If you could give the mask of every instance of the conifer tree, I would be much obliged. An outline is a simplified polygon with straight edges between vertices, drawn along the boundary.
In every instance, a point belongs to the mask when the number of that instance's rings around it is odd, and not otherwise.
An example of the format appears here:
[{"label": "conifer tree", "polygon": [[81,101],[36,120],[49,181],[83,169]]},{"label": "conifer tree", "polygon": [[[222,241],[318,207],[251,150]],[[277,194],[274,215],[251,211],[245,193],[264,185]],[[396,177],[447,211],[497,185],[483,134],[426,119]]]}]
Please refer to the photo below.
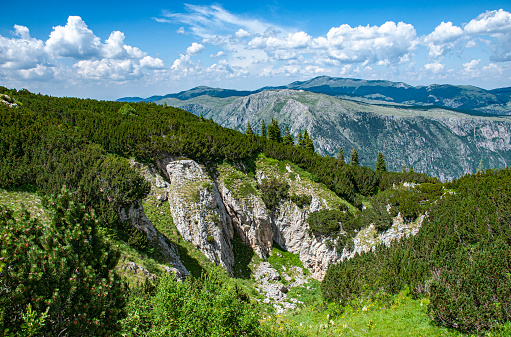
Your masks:
[{"label": "conifer tree", "polygon": [[382,153],[380,151],[378,154],[376,166],[376,171],[379,172],[386,172],[387,170],[385,162],[385,159]]},{"label": "conifer tree", "polygon": [[350,164],[354,166],[358,166],[359,165],[358,152],[356,148],[354,146],[351,153],[351,160]]},{"label": "conifer tree", "polygon": [[268,127],[268,139],[279,142],[282,142],[282,138],[280,129],[276,120],[272,119],[272,121],[270,125]]},{"label": "conifer tree", "polygon": [[312,152],[314,152],[314,147],[312,139],[309,136],[307,130],[304,131],[303,140],[303,147],[308,150]]},{"label": "conifer tree", "polygon": [[118,320],[125,316],[124,286],[113,270],[118,260],[118,253],[111,250],[97,232],[95,214],[86,212],[84,207],[73,203],[68,192],[64,189],[62,194],[47,203],[51,222],[44,225],[35,219],[31,219],[27,211],[20,220],[15,220],[9,210],[0,206],[0,261],[3,267],[0,273],[0,312],[3,311],[3,326],[11,331],[19,331],[23,322],[23,315],[29,303],[39,317],[46,317],[39,333],[45,336],[76,336],[80,335],[103,336],[119,331]]},{"label": "conifer tree", "polygon": [[300,130],[298,134],[296,146],[298,147],[302,147],[303,145],[303,137],[301,132]]},{"label": "conifer tree", "polygon": [[344,157],[344,152],[342,147],[340,147],[339,150],[337,157],[338,161],[342,164],[346,163],[345,162]]},{"label": "conifer tree", "polygon": [[406,173],[406,166],[404,163],[402,167],[402,172],[403,174]]},{"label": "conifer tree", "polygon": [[265,122],[263,119],[261,122],[261,137],[262,137],[266,138],[267,136],[267,131],[266,127]]},{"label": "conifer tree", "polygon": [[294,140],[290,132],[288,127],[286,127],[285,134],[284,138],[283,136],[283,141],[282,141],[284,145],[294,145]]},{"label": "conifer tree", "polygon": [[414,165],[410,165],[410,170],[409,171],[410,173],[414,173],[413,166]]},{"label": "conifer tree", "polygon": [[247,128],[245,132],[246,135],[254,135],[254,133],[249,122],[247,124]]}]

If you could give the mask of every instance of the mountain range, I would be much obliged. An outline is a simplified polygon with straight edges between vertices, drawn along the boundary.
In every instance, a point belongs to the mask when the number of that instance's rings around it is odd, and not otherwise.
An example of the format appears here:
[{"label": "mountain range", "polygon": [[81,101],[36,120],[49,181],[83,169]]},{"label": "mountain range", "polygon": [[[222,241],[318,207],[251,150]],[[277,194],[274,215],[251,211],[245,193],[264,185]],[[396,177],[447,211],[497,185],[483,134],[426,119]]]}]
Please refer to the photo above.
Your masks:
[{"label": "mountain range", "polygon": [[204,87],[199,87],[178,93],[144,99],[134,97],[119,99],[128,102],[148,101],[181,108],[214,121],[223,126],[244,131],[248,122],[257,133],[263,120],[268,124],[273,118],[278,122],[282,131],[287,127],[295,138],[300,131],[307,130],[313,140],[316,151],[324,155],[336,155],[341,146],[344,150],[346,162],[353,148],[357,148],[361,164],[374,168],[378,152],[383,152],[390,170],[400,171],[404,168],[427,173],[445,181],[475,172],[478,167],[489,168],[506,167],[511,160],[511,99],[511,88],[488,90],[470,86],[436,85],[414,87],[403,83],[324,77],[318,77],[308,81],[296,82],[280,87],[267,87],[252,91],[241,91]]}]

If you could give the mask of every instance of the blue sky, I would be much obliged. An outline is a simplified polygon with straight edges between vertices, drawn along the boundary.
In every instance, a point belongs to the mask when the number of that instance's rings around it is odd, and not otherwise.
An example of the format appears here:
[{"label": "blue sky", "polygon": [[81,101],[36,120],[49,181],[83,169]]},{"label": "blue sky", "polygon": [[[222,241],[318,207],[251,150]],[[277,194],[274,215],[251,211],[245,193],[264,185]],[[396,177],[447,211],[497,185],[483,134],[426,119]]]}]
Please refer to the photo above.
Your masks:
[{"label": "blue sky", "polygon": [[8,3],[2,5],[3,16],[0,25],[0,85],[21,88],[52,95],[114,99],[125,96],[147,96],[175,92],[201,85],[247,90],[269,85],[280,85],[321,75],[399,81],[415,85],[426,85],[436,83],[469,84],[489,89],[511,85],[511,6],[508,1],[430,1],[426,2],[402,1],[387,2],[375,1],[259,1],[191,1],[187,2],[169,1],[132,2],[128,1],[96,1],[80,2],[68,1]]}]

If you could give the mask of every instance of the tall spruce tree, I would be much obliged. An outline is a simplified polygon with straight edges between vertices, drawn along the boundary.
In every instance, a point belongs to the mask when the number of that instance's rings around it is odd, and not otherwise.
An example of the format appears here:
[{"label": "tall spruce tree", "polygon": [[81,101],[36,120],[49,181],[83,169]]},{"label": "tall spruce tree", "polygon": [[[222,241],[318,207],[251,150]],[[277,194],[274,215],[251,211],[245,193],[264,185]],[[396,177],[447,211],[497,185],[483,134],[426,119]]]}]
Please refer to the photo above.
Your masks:
[{"label": "tall spruce tree", "polygon": [[358,153],[357,149],[354,146],[351,153],[351,159],[350,164],[354,166],[359,166],[359,162]]},{"label": "tall spruce tree", "polygon": [[267,136],[267,131],[266,127],[265,122],[263,119],[261,122],[261,132],[260,136],[266,138]]},{"label": "tall spruce tree", "polygon": [[285,134],[282,141],[284,145],[294,145],[294,140],[290,132],[288,127],[286,127]]},{"label": "tall spruce tree", "polygon": [[282,142],[282,137],[280,129],[276,120],[272,119],[272,121],[270,125],[268,127],[268,139],[279,142]]},{"label": "tall spruce tree", "polygon": [[246,135],[254,135],[254,133],[249,122],[247,124],[247,128],[245,132]]},{"label": "tall spruce tree", "polygon": [[376,171],[379,172],[386,172],[387,170],[385,162],[385,159],[382,153],[380,151],[378,154],[376,166]]},{"label": "tall spruce tree", "polygon": [[306,129],[304,132],[303,139],[303,147],[308,150],[312,152],[314,152],[314,147],[312,139],[310,138],[308,133]]},{"label": "tall spruce tree", "polygon": [[340,147],[339,150],[337,157],[338,161],[343,164],[345,163],[344,156],[344,152],[342,147]]},{"label": "tall spruce tree", "polygon": [[301,131],[299,131],[296,144],[297,147],[302,147],[303,145],[303,137]]}]

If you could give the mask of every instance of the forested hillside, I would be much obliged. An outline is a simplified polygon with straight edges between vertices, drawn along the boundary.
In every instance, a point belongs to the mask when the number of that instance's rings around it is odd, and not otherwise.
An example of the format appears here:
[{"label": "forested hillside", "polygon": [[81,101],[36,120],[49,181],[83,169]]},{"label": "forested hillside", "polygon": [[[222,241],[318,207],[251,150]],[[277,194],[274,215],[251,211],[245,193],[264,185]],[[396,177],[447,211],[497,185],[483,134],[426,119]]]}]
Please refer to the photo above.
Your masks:
[{"label": "forested hillside", "polygon": [[[279,126],[277,120],[268,120],[264,136],[224,128],[210,120],[176,108],[149,103],[127,103],[51,97],[0,87],[0,94],[8,95],[11,104],[0,104],[0,188],[5,195],[16,195],[19,191],[42,199],[44,218],[29,213],[19,201],[0,206],[0,335],[67,336],[89,335],[152,336],[305,336],[349,333],[341,323],[346,313],[371,300],[390,310],[402,301],[394,294],[409,288],[414,296],[429,299],[428,311],[430,318],[443,325],[478,333],[500,326],[510,319],[509,248],[510,227],[509,200],[509,170],[483,172],[445,184],[412,170],[388,172],[388,162],[380,152],[374,159],[376,170],[359,165],[357,150],[352,152],[348,164],[342,151],[336,158],[318,155],[307,132],[295,140]],[[303,326],[273,315],[274,306],[267,305],[254,287],[251,261],[272,266],[272,278],[260,286],[276,285],[281,293],[288,292],[303,297],[302,308],[312,322]],[[320,284],[291,287],[303,274],[293,272],[315,262],[311,259],[302,264],[301,257],[313,257],[316,248],[352,258],[330,266],[321,286],[323,298],[313,297]],[[167,267],[160,247],[174,248],[190,273],[185,283],[178,282]],[[244,221],[258,207],[254,222],[264,222],[276,243],[249,242],[241,235],[254,229],[259,240],[263,235]],[[213,261],[219,249],[234,256],[232,261]],[[130,261],[122,265],[119,255],[145,261],[146,270]],[[128,278],[127,267],[142,271],[141,282]],[[152,237],[137,226],[136,220],[149,224],[153,221]],[[375,242],[383,242],[374,252],[370,251]],[[294,226],[288,219],[297,219],[301,227]],[[213,264],[222,265],[232,277]],[[167,200],[171,207],[162,207]],[[492,267],[481,271],[486,264]]]}]

